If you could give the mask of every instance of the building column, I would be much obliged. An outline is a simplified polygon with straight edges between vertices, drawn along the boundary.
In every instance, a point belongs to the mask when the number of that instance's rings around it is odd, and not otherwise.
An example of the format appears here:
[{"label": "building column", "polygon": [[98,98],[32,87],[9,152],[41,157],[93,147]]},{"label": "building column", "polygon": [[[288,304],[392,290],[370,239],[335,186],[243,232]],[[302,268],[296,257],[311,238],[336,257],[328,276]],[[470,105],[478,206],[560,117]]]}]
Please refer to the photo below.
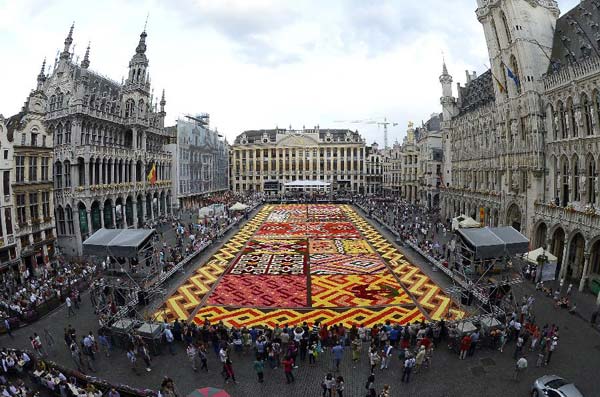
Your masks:
[{"label": "building column", "polygon": [[116,209],[116,204],[112,204],[114,205],[111,205],[112,216],[113,222],[114,227],[116,228],[119,226],[117,226]]},{"label": "building column", "polygon": [[91,209],[86,209],[87,217],[88,228],[88,232],[90,236],[94,233],[91,217]]},{"label": "building column", "polygon": [[579,286],[579,291],[582,292],[584,288],[586,280],[588,279],[590,253],[585,251],[584,256],[584,265],[582,274]]},{"label": "building column", "polygon": [[564,279],[566,274],[566,271],[568,264],[569,247],[570,243],[569,242],[566,238],[568,236],[565,236],[565,244],[563,252],[563,256],[559,275],[559,279]]},{"label": "building column", "polygon": [[132,201],[133,209],[132,211],[133,215],[133,224],[134,228],[137,228],[138,223],[137,208],[137,199],[136,201]]},{"label": "building column", "polygon": [[105,228],[104,219],[104,206],[101,206],[100,209],[100,213],[101,227],[104,228]]}]

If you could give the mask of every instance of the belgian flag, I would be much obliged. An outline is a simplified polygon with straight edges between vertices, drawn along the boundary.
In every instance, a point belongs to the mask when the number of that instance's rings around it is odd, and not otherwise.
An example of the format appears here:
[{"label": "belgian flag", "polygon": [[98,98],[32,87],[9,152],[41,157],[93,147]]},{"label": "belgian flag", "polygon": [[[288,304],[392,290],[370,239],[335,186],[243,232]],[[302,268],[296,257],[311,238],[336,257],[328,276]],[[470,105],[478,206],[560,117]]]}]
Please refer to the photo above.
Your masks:
[{"label": "belgian flag", "polygon": [[154,162],[147,177],[148,182],[153,185],[156,183],[157,179],[156,165]]}]

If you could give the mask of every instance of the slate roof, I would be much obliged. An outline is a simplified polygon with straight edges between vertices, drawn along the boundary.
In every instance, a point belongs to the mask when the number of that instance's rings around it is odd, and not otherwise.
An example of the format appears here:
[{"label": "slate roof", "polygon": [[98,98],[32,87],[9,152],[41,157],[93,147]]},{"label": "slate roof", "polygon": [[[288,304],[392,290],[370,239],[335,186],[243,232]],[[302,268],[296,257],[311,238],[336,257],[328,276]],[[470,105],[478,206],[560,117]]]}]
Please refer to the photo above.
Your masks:
[{"label": "slate roof", "polygon": [[582,0],[579,4],[558,19],[556,25],[551,56],[552,61],[549,66],[548,73],[558,72],[563,66],[579,62],[587,58],[597,56],[600,52],[600,0]]},{"label": "slate roof", "polygon": [[[271,142],[275,142],[277,134],[296,134],[298,131],[291,131],[284,129],[263,129],[259,130],[249,130],[237,136],[234,142],[235,144],[239,144],[242,137],[245,133],[248,143],[262,143],[263,133],[267,134]],[[336,142],[338,139],[345,140],[347,131],[349,131],[354,141],[361,141],[362,139],[358,132],[346,129],[321,129],[317,130],[311,129],[305,129],[303,133],[315,133],[318,131],[320,140],[324,142],[328,133],[331,133],[332,138],[332,142]]]},{"label": "slate roof", "polygon": [[492,76],[490,69],[480,76],[473,80],[463,87],[459,87],[460,93],[459,109],[461,114],[470,111],[474,110],[495,100]]}]

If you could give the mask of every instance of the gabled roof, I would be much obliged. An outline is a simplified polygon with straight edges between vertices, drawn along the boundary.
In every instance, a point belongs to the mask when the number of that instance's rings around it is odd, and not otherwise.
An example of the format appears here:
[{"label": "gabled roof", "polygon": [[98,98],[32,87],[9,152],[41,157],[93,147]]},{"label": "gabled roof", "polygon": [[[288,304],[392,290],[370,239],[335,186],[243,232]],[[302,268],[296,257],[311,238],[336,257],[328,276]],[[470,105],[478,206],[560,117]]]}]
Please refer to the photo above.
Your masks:
[{"label": "gabled roof", "polygon": [[493,87],[492,74],[490,70],[488,70],[480,76],[473,80],[463,87],[459,87],[460,93],[460,104],[459,102],[460,113],[462,113],[474,110],[495,100],[495,95]]},{"label": "gabled roof", "polygon": [[575,64],[587,58],[597,56],[600,52],[600,35],[599,31],[600,17],[600,2],[597,0],[582,0],[579,4],[558,19],[556,25],[551,56],[551,62],[548,69],[548,75],[557,72],[564,66],[575,63]]}]

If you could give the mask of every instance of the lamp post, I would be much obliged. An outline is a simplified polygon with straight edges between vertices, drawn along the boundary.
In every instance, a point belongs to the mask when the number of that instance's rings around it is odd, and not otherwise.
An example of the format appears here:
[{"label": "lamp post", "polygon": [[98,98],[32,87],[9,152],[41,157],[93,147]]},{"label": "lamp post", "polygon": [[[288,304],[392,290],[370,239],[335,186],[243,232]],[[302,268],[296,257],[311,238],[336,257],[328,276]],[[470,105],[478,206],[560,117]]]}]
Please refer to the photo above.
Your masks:
[{"label": "lamp post", "polygon": [[536,274],[536,278],[535,282],[538,282],[542,280],[542,276],[544,265],[548,262],[548,258],[545,254],[546,250],[546,246],[544,244],[542,254],[538,255],[537,259],[536,260],[538,264],[538,268]]}]

